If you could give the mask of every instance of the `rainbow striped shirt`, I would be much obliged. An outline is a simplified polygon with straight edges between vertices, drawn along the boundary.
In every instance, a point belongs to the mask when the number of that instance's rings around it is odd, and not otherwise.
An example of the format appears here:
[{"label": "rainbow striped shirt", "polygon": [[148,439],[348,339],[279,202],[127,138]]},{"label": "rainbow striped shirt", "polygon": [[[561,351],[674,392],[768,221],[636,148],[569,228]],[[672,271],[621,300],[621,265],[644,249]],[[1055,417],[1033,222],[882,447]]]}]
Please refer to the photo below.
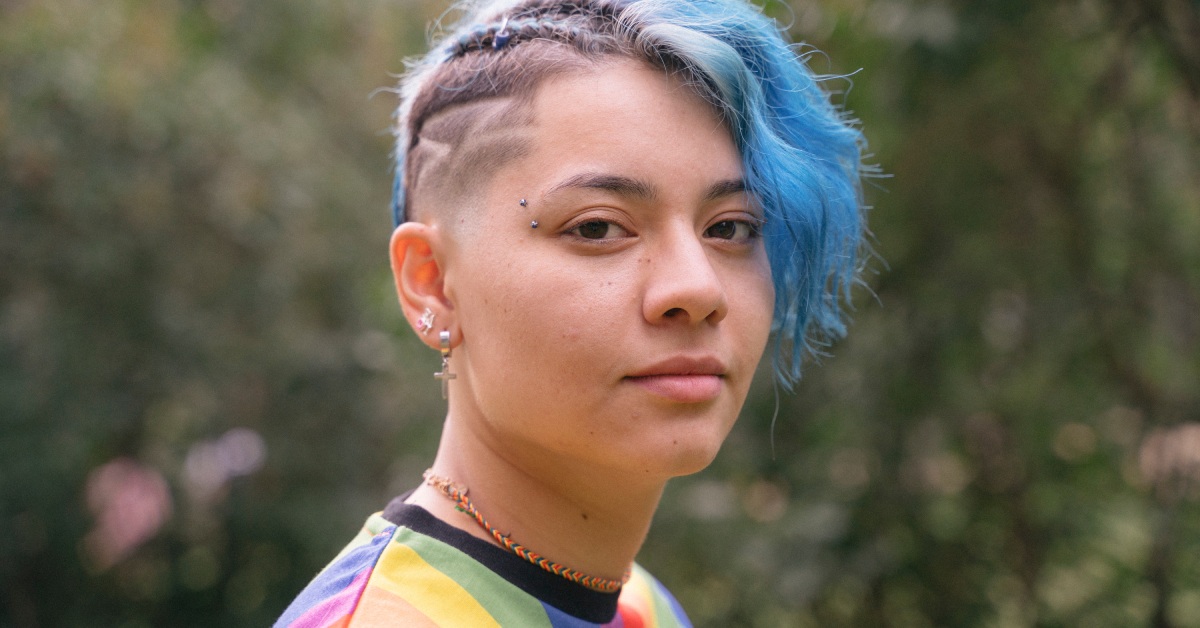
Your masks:
[{"label": "rainbow striped shirt", "polygon": [[630,580],[619,593],[596,592],[547,572],[502,549],[443,522],[420,507],[406,504],[399,497],[383,512],[371,516],[358,536],[301,592],[276,623],[275,628],[424,627],[474,627],[496,626],[524,628],[666,628],[691,627],[689,620],[671,594],[645,570],[635,564]]}]

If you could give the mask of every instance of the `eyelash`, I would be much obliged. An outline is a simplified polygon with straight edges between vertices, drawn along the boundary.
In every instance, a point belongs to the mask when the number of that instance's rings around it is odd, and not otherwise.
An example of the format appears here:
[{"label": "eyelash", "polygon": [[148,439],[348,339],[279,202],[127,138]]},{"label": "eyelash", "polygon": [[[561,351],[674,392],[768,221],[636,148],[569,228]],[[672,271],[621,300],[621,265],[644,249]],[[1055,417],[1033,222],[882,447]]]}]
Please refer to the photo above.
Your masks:
[{"label": "eyelash", "polygon": [[582,240],[597,242],[615,238],[604,237],[596,238],[585,237],[581,230],[590,225],[603,225],[607,226],[605,235],[614,228],[624,232],[626,237],[629,233],[629,230],[625,228],[617,222],[609,220],[596,218],[592,218],[579,223],[566,232]]},{"label": "eyelash", "polygon": [[[745,242],[755,240],[761,237],[763,221],[759,219],[735,219],[731,218],[716,222],[705,230],[705,234],[709,234],[719,226],[728,224],[733,225],[734,231],[734,236],[727,238],[718,238],[723,240]],[[737,229],[743,225],[747,230],[744,236],[739,240],[736,235]]]},{"label": "eyelash", "polygon": [[[718,221],[705,229],[704,234],[709,237],[732,242],[748,242],[760,238],[764,221],[756,218],[748,219],[736,218],[730,218]],[[622,237],[628,237],[630,231],[615,221],[597,218],[593,218],[577,224],[566,231],[580,240],[595,242],[615,239]],[[584,234],[583,229],[593,225],[605,225],[605,230],[601,237],[589,237]],[[731,225],[735,232],[729,237],[720,237],[712,235],[713,230],[723,225]],[[606,237],[614,228],[625,234],[612,237]],[[745,227],[745,234],[739,238],[737,234],[739,227]]]}]

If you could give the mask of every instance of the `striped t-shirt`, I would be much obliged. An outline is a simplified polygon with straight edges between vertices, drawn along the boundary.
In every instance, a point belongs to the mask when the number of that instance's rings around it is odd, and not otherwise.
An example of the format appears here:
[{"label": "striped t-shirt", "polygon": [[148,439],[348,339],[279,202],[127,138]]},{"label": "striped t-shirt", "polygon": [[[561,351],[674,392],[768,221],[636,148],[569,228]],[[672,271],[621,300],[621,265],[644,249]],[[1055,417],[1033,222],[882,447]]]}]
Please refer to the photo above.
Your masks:
[{"label": "striped t-shirt", "polygon": [[301,592],[276,623],[275,628],[411,627],[457,627],[578,628],[607,627],[640,628],[674,628],[692,625],[672,595],[646,571],[635,564],[631,577],[619,593],[605,593],[591,590],[543,570],[494,545],[439,520],[424,509],[395,499],[384,512],[372,515],[358,536]]}]

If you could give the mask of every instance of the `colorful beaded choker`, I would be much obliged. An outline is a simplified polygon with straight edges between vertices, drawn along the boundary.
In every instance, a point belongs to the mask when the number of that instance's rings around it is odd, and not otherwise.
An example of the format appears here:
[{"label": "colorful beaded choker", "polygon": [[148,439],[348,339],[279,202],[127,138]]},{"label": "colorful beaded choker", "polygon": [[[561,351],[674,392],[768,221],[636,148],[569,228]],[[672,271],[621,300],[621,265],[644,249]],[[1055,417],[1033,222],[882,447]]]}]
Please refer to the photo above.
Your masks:
[{"label": "colorful beaded choker", "polygon": [[609,593],[619,591],[631,575],[627,571],[622,579],[616,580],[587,575],[552,561],[526,548],[492,526],[477,510],[467,496],[467,487],[455,483],[450,479],[436,475],[429,468],[423,475],[425,483],[437,489],[454,503],[457,510],[470,516],[504,548],[521,558],[549,572],[593,590]]}]

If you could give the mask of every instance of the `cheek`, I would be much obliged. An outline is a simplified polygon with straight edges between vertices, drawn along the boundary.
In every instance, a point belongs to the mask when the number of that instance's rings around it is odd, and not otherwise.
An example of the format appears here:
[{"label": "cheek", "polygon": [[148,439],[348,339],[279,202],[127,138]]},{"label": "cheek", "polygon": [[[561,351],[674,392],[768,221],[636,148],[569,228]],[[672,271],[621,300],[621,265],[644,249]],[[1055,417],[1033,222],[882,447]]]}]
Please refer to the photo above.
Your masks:
[{"label": "cheek", "polygon": [[502,362],[508,364],[505,368],[562,369],[561,364],[578,362],[581,355],[600,358],[595,352],[613,344],[628,330],[621,327],[622,313],[628,310],[629,296],[620,292],[618,281],[593,279],[584,273],[557,265],[535,265],[526,260],[525,264],[479,265],[461,292],[470,299],[460,304],[464,334],[479,368],[491,368]]},{"label": "cheek", "polygon": [[775,291],[773,282],[768,274],[765,278],[761,279],[760,288],[758,291],[759,301],[759,317],[760,329],[764,345],[770,333],[770,329],[773,321],[775,305]]},{"label": "cheek", "polygon": [[739,271],[729,282],[731,303],[741,305],[736,309],[740,313],[738,327],[744,331],[746,341],[761,339],[761,343],[764,348],[769,335],[774,313],[775,292],[769,264],[764,253],[752,266]]}]

